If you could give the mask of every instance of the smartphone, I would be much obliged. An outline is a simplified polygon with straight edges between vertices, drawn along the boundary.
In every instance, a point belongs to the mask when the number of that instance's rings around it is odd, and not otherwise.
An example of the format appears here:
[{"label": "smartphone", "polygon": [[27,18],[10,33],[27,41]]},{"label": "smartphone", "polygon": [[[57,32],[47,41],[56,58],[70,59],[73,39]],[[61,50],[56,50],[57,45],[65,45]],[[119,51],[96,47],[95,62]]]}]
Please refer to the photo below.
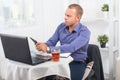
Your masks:
[{"label": "smartphone", "polygon": [[37,41],[31,37],[30,38],[34,43],[35,45],[37,42]]}]

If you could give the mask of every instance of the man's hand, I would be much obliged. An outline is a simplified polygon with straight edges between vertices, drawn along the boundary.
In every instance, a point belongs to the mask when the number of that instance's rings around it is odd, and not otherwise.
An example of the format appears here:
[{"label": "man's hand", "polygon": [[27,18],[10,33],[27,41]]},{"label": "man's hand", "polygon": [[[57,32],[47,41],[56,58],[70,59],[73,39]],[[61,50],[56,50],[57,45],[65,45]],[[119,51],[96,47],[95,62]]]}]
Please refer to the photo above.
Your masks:
[{"label": "man's hand", "polygon": [[40,51],[47,52],[47,45],[45,43],[41,43],[40,42],[36,43],[36,49]]}]

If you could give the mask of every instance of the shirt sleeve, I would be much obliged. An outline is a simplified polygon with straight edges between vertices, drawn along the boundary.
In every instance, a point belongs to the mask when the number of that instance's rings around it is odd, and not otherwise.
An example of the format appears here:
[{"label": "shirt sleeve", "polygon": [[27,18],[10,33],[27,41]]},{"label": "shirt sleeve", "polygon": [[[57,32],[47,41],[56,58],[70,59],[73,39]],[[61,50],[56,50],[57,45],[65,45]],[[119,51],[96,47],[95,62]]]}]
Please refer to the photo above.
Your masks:
[{"label": "shirt sleeve", "polygon": [[58,32],[59,28],[58,30],[59,26],[58,26],[55,32],[52,36],[46,43],[46,45],[50,47],[51,46],[55,46],[59,40],[59,34]]}]

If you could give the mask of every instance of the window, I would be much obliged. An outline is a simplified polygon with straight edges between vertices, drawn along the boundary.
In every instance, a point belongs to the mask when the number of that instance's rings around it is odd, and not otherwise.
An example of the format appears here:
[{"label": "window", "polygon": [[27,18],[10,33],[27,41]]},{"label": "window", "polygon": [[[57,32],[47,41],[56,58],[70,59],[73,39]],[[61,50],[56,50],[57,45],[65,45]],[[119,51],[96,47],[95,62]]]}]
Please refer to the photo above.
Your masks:
[{"label": "window", "polygon": [[2,23],[2,20],[4,24],[10,26],[19,26],[28,24],[32,24],[34,21],[34,0],[0,0],[0,13],[1,11],[0,16],[0,20]]}]

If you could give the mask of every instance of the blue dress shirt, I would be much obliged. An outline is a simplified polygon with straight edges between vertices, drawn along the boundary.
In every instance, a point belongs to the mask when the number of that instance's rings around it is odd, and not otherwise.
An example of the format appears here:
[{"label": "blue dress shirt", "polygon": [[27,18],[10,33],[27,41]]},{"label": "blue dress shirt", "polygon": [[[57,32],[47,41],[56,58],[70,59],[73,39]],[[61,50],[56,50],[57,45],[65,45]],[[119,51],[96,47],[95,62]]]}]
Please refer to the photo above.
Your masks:
[{"label": "blue dress shirt", "polygon": [[77,24],[77,25],[72,32],[69,32],[68,30],[68,26],[67,28],[65,23],[61,23],[57,28],[55,32],[51,38],[46,42],[46,45],[50,47],[50,50],[53,46],[54,48],[59,40],[61,45],[60,46],[56,46],[60,48],[61,53],[72,53],[71,55],[75,61],[82,61],[86,60],[87,54],[87,50],[90,37],[90,32],[87,27],[83,25],[80,23]]}]

